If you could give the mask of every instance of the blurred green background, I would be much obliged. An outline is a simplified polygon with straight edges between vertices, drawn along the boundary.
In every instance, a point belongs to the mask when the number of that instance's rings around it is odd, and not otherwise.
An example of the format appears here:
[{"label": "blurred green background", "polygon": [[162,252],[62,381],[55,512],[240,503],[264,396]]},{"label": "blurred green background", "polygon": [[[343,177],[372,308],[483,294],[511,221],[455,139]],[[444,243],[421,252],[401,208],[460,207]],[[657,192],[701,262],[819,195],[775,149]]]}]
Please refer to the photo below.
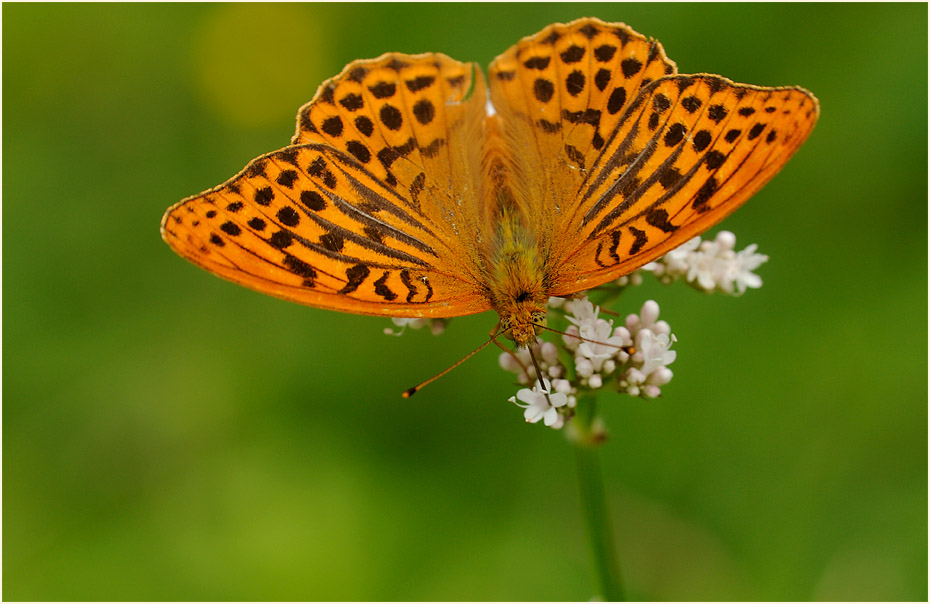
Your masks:
[{"label": "blurred green background", "polygon": [[173,202],[226,180],[255,156],[288,144],[297,108],[347,62],[391,51],[436,51],[485,64],[513,43],[551,23],[590,15],[621,22],[660,40],[683,72],[709,72],[760,85],[804,85],[822,100],[822,118],[812,136],[784,172],[722,226],[737,233],[739,248],[755,241],[772,260],[760,270],[766,286],[737,300],[646,282],[614,307],[624,315],[654,297],[679,338],[675,377],[659,401],[601,397],[612,440],[601,450],[623,571],[632,598],[698,600],[927,599],[927,5],[645,5],[613,4],[3,5],[4,380],[3,401],[3,597],[8,600],[498,600],[587,600],[595,591],[580,515],[572,453],[562,434],[525,422],[508,399],[516,389],[488,350],[409,401],[397,395],[478,345],[495,322],[491,314],[455,320],[442,337],[412,331],[397,339],[381,334],[388,321],[309,309],[266,297],[215,278],[176,257],[158,236],[160,215]]}]

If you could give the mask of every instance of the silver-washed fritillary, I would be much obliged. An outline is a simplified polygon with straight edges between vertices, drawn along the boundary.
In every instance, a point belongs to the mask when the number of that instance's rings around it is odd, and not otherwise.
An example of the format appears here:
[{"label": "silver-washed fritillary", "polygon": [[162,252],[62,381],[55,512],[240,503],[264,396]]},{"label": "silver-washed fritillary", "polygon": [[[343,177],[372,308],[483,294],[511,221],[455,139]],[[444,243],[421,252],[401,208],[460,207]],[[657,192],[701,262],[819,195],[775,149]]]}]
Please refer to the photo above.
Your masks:
[{"label": "silver-washed fritillary", "polygon": [[523,347],[533,340],[550,296],[567,296],[628,274],[718,223],[773,177],[808,137],[820,113],[817,99],[799,87],[769,88],[735,83],[716,74],[680,75],[660,44],[623,25],[586,17],[567,24],[554,24],[518,43],[492,62],[487,84],[479,68],[439,54],[390,54],[349,64],[341,74],[323,83],[313,99],[299,110],[297,130],[289,146],[259,157],[228,182],[171,206],[162,220],[162,236],[177,253],[215,274],[267,294],[316,307],[377,316],[439,318],[496,310],[500,328]]}]

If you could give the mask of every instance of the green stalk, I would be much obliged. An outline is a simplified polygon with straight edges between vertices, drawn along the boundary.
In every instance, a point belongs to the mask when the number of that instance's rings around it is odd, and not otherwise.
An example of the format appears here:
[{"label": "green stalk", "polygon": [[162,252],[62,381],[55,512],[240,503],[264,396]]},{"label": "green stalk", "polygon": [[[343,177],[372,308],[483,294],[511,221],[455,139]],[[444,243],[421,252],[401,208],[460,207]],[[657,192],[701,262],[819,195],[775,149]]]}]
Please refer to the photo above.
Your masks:
[{"label": "green stalk", "polygon": [[601,467],[597,448],[604,440],[607,435],[596,416],[596,399],[592,395],[579,398],[576,406],[577,414],[570,424],[575,426],[572,433],[577,463],[582,507],[601,598],[606,601],[624,601],[621,579],[603,482]]}]

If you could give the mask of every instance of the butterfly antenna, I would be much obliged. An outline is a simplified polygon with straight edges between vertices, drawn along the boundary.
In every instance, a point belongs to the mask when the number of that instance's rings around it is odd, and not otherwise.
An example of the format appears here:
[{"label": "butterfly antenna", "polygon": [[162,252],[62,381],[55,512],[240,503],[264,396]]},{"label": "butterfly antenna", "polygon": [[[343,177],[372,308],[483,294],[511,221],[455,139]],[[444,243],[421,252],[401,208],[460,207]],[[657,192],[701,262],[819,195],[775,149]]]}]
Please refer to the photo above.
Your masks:
[{"label": "butterfly antenna", "polygon": [[573,338],[582,341],[592,343],[623,350],[629,354],[634,354],[636,350],[634,346],[623,346],[597,340],[586,338],[576,334],[573,334],[555,329],[544,325],[537,324],[537,327],[567,337]]},{"label": "butterfly antenna", "polygon": [[408,398],[430,383],[442,377],[459,366],[480,351],[486,347],[497,338],[501,334],[496,334],[491,336],[488,340],[456,362],[439,373],[416,386],[408,389],[402,393],[402,398]]}]

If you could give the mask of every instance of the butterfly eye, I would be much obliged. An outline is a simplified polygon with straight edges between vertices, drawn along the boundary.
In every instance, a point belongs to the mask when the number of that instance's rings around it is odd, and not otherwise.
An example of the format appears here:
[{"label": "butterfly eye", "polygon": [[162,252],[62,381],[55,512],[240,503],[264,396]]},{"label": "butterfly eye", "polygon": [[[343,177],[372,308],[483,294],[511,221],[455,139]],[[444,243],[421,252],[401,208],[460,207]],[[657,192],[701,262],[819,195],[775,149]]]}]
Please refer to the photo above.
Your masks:
[{"label": "butterfly eye", "polygon": [[499,321],[497,332],[503,334],[505,338],[512,340],[512,321],[510,317],[502,317]]}]

